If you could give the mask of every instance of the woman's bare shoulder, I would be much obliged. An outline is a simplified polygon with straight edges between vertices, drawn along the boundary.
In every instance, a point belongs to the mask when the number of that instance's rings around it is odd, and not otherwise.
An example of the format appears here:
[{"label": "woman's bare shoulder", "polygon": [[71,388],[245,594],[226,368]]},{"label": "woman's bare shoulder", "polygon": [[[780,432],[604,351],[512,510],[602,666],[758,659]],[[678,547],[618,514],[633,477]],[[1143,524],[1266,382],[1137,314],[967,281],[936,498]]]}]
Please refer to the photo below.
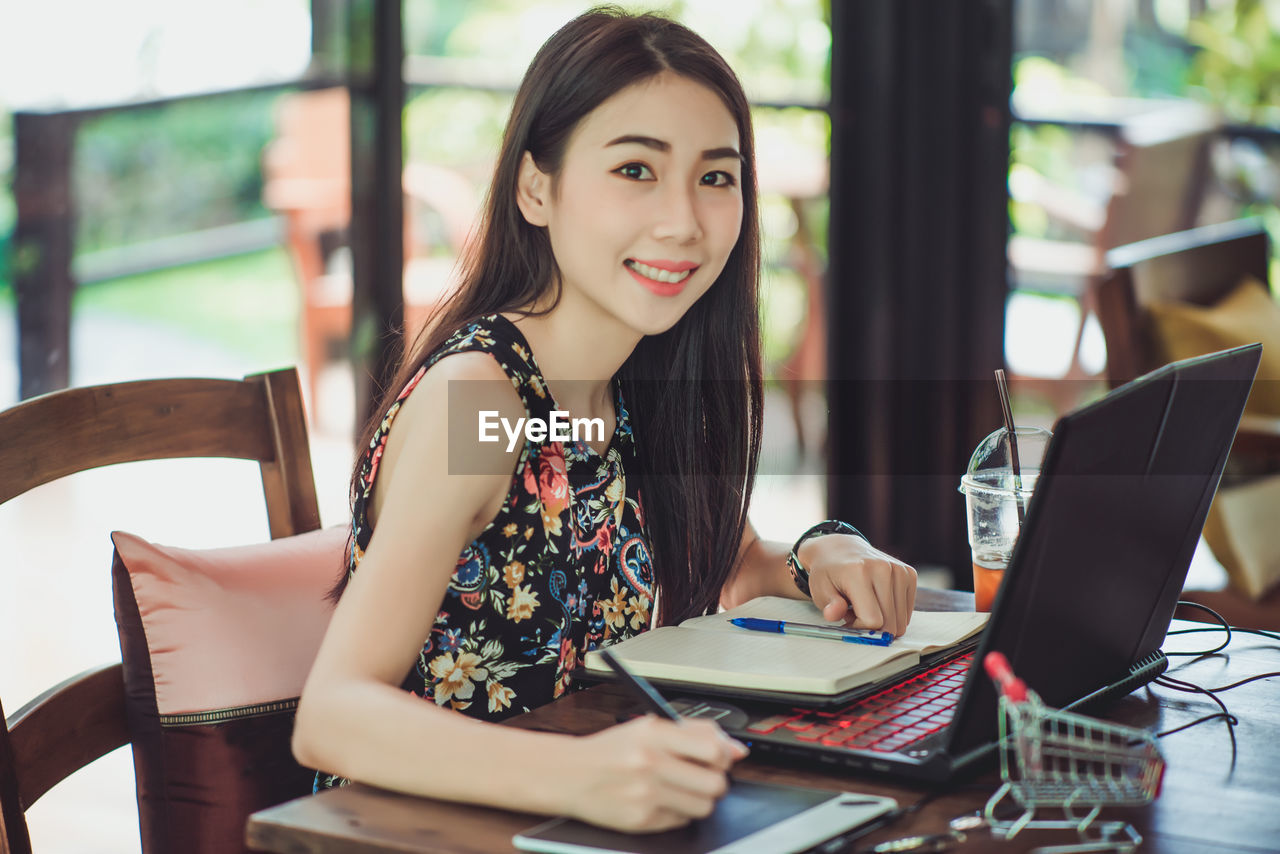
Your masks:
[{"label": "woman's bare shoulder", "polygon": [[504,495],[523,448],[523,437],[513,444],[499,424],[515,425],[525,414],[524,405],[506,372],[491,355],[478,351],[469,351],[442,358],[428,369],[411,394],[404,400],[388,435],[375,498],[375,516],[379,515],[384,500],[392,491],[394,482],[408,480],[421,489],[441,489],[463,501],[475,502],[480,513],[495,503],[493,496]]},{"label": "woman's bare shoulder", "polygon": [[426,422],[446,426],[452,440],[464,439],[467,434],[458,432],[464,425],[477,423],[485,412],[496,412],[498,417],[513,420],[524,416],[524,405],[510,378],[493,355],[481,351],[467,351],[446,356],[427,369],[414,392],[407,398],[397,422],[404,418],[406,423]]}]

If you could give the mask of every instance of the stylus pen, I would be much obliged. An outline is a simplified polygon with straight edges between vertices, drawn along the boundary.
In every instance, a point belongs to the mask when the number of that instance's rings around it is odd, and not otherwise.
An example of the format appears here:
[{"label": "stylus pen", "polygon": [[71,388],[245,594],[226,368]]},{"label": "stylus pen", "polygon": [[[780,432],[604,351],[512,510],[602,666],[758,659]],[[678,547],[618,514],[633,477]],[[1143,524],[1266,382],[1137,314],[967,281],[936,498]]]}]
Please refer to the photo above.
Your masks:
[{"label": "stylus pen", "polygon": [[615,673],[623,684],[641,701],[652,711],[670,720],[677,722],[681,721],[680,716],[652,686],[643,678],[633,673],[625,667],[605,648],[597,651],[601,658]]},{"label": "stylus pen", "polygon": [[894,635],[888,632],[853,629],[836,626],[830,626],[753,618],[736,618],[729,621],[735,626],[754,631],[771,632],[806,637],[840,640],[846,642],[882,646],[887,646],[893,641]]}]

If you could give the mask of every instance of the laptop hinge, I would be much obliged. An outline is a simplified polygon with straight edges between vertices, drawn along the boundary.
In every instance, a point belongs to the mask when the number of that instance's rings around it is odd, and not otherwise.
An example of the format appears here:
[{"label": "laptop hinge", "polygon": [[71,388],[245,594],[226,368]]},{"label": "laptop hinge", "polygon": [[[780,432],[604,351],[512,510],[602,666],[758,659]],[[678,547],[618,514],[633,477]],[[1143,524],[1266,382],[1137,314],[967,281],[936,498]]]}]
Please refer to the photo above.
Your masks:
[{"label": "laptop hinge", "polygon": [[1162,650],[1156,650],[1132,665],[1125,676],[1063,707],[1066,710],[1079,710],[1125,696],[1149,683],[1164,673],[1170,663]]}]

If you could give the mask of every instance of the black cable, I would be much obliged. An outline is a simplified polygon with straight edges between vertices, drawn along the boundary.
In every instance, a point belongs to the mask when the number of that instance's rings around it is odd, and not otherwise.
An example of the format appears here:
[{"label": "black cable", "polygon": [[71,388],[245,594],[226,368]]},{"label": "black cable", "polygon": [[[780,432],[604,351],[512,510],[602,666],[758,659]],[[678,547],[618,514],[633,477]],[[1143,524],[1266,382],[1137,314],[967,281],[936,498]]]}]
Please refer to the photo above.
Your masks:
[{"label": "black cable", "polygon": [[1171,635],[1204,631],[1216,631],[1220,629],[1225,632],[1225,638],[1221,644],[1213,649],[1197,652],[1165,652],[1166,657],[1200,657],[1213,654],[1225,648],[1231,641],[1232,628],[1224,617],[1211,608],[1197,603],[1184,600],[1179,600],[1176,605],[1191,607],[1205,612],[1212,616],[1221,626],[1201,629],[1174,630],[1167,633]]},{"label": "black cable", "polygon": [[[1257,635],[1280,642],[1280,633],[1270,630],[1239,627],[1230,626],[1223,616],[1211,608],[1202,604],[1185,600],[1179,600],[1176,605],[1194,608],[1209,613],[1221,626],[1170,630],[1167,635],[1195,633],[1224,630],[1227,634],[1229,642],[1231,632],[1237,632]],[[1190,653],[1177,653],[1183,655]]]},{"label": "black cable", "polygon": [[[1234,716],[1229,713],[1218,712],[1209,715],[1203,716],[1183,725],[1154,734],[1156,738],[1164,737],[1203,723],[1214,720],[1221,719],[1227,721],[1229,728],[1239,721]],[[1234,735],[1232,730],[1228,731],[1232,733],[1233,746],[1234,744]]]},{"label": "black cable", "polygon": [[[1236,763],[1237,745],[1234,728],[1240,721],[1215,694],[1261,679],[1280,676],[1280,672],[1269,672],[1249,677],[1219,688],[1207,688],[1164,674],[1153,680],[1152,684],[1179,692],[1205,695],[1221,710],[1156,734],[1155,738],[1162,738],[1210,721],[1222,720],[1227,724],[1232,750],[1232,766]],[[871,833],[882,829],[919,810],[932,801],[950,792],[950,788],[939,788],[927,793],[911,804],[888,811],[870,822],[848,833],[830,840],[810,850],[826,854],[849,850],[850,844]],[[1232,627],[1222,615],[1207,606],[1180,599],[1177,604],[1201,610],[1212,616],[1220,625],[1168,631],[1168,635],[1223,631],[1226,636],[1221,644],[1209,650],[1188,652],[1165,652],[1166,656],[1204,657],[1221,651],[1229,645],[1233,632],[1253,634],[1280,641],[1280,634],[1264,630]]]},{"label": "black cable", "polygon": [[1225,704],[1212,690],[1170,676],[1166,674],[1154,680],[1154,684],[1174,690],[1188,693],[1205,694],[1220,708],[1221,712],[1201,717],[1186,724],[1155,734],[1155,738],[1161,738],[1209,721],[1221,719],[1227,724],[1229,737],[1231,741],[1231,764],[1233,768],[1237,758],[1237,744],[1234,729],[1240,720],[1228,710]]},{"label": "black cable", "polygon": [[1273,671],[1252,676],[1224,686],[1207,689],[1205,690],[1216,692],[1221,692],[1229,690],[1257,680],[1275,677],[1280,677],[1280,671]]},{"label": "black cable", "polygon": [[[1203,694],[1219,707],[1219,712],[1204,716],[1174,728],[1154,734],[1158,739],[1179,732],[1202,723],[1220,719],[1226,723],[1232,747],[1232,765],[1236,761],[1237,744],[1234,729],[1239,720],[1216,694],[1259,680],[1279,676],[1280,672],[1267,672],[1242,679],[1220,687],[1206,688],[1171,676],[1166,673],[1154,680],[1154,684],[1170,689],[1187,693]],[[1179,600],[1178,605],[1197,609],[1211,615],[1220,625],[1168,631],[1168,635],[1223,631],[1226,637],[1221,644],[1211,649],[1195,652],[1165,652],[1166,657],[1180,656],[1199,657],[1211,655],[1225,649],[1231,641],[1233,632],[1252,634],[1280,642],[1280,634],[1268,630],[1231,627],[1223,616],[1211,608],[1197,603]]]},{"label": "black cable", "polygon": [[[1235,633],[1258,635],[1273,640],[1280,641],[1280,633],[1269,630],[1247,628],[1236,626],[1231,628],[1231,631]],[[1166,633],[1169,635],[1223,631],[1222,626],[1206,626],[1207,627],[1172,630]]]}]

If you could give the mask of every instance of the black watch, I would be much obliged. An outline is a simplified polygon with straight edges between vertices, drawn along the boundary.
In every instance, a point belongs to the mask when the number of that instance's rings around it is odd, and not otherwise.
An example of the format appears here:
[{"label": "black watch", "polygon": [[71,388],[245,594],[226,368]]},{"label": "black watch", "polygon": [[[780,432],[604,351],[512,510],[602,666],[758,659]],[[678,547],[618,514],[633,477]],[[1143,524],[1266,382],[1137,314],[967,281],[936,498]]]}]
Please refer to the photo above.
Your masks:
[{"label": "black watch", "polygon": [[830,534],[850,534],[869,541],[860,531],[853,526],[845,522],[837,520],[826,520],[809,528],[800,536],[792,547],[787,557],[787,564],[796,587],[807,597],[811,595],[809,583],[809,573],[800,562],[798,555],[798,551],[802,544],[809,539]]}]

